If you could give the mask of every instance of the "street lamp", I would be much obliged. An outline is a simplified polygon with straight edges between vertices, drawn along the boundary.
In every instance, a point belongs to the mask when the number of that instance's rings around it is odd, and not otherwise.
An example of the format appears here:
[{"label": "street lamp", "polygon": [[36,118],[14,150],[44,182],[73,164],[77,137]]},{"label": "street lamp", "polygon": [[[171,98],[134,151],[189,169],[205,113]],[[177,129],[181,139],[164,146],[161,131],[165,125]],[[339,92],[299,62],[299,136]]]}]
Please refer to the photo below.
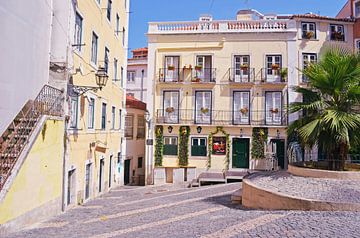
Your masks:
[{"label": "street lamp", "polygon": [[96,73],[95,74],[95,79],[97,86],[87,86],[71,85],[74,91],[75,92],[80,95],[82,95],[88,91],[92,91],[97,92],[98,89],[102,90],[102,88],[106,86],[109,76],[108,76],[106,71],[104,67],[99,67]]}]

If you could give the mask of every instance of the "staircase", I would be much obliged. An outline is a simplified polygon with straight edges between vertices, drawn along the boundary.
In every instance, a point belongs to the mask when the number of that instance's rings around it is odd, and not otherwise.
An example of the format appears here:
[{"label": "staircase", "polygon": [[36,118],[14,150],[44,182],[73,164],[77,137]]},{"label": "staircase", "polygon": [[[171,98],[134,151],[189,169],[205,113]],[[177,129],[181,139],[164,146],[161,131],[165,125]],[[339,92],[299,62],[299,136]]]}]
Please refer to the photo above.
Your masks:
[{"label": "staircase", "polygon": [[46,115],[51,116],[63,116],[63,91],[47,85],[45,85],[35,99],[28,101],[5,131],[0,138],[0,192],[3,188],[5,183],[11,174],[12,170],[24,148],[29,142],[29,138],[36,127],[41,117]]}]

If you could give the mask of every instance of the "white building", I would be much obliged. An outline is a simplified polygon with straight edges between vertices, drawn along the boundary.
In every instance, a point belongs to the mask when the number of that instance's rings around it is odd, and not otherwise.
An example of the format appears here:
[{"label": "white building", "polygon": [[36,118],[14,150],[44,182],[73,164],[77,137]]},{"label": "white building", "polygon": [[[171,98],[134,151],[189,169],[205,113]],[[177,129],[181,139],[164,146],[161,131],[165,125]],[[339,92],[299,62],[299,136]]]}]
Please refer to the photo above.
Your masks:
[{"label": "white building", "polygon": [[147,96],[146,82],[147,80],[147,61],[148,49],[146,48],[140,48],[132,51],[133,55],[133,57],[129,59],[128,60],[127,83],[127,94],[133,96],[137,99],[141,101],[145,101]]}]

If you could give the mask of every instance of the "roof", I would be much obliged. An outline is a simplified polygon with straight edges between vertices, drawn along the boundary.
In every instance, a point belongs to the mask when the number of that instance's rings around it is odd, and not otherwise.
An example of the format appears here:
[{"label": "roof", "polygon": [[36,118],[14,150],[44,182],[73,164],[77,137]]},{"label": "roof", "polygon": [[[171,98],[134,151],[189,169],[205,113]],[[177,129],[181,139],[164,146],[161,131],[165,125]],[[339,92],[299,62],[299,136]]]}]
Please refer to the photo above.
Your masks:
[{"label": "roof", "polygon": [[146,103],[143,102],[133,97],[134,96],[127,95],[126,98],[126,108],[132,108],[146,111]]},{"label": "roof", "polygon": [[336,18],[325,16],[318,15],[316,14],[311,13],[307,14],[300,14],[292,15],[290,18],[290,19],[301,18],[315,19],[320,20],[329,20],[334,21],[351,22],[355,22],[355,20],[350,18]]},{"label": "roof", "polygon": [[148,51],[148,48],[146,47],[142,47],[144,48],[138,48],[131,51],[134,52],[139,52],[144,51]]}]

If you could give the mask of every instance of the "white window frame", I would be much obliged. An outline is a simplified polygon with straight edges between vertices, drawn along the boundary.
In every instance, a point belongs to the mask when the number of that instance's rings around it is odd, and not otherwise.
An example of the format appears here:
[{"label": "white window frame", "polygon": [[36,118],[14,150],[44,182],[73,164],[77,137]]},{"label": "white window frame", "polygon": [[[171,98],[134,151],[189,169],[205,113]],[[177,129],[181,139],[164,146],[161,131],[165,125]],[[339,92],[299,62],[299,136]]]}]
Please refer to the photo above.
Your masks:
[{"label": "white window frame", "polygon": [[114,66],[113,71],[114,77],[113,81],[115,81],[115,82],[119,80],[117,79],[118,75],[118,59],[116,58],[114,58]]},{"label": "white window frame", "polygon": [[336,40],[331,39],[331,33],[332,35],[331,27],[334,26],[336,31],[339,32],[338,28],[341,27],[342,27],[342,32],[344,36],[344,40],[339,42],[344,42],[346,41],[345,26],[346,25],[340,24],[330,24],[329,27],[329,40],[333,41],[337,41]]},{"label": "white window frame", "polygon": [[[302,39],[314,40],[317,39],[317,26],[316,22],[301,22],[300,37]],[[304,31],[303,26],[305,25],[306,27],[306,32],[313,32],[314,34],[313,38],[307,39],[309,38],[304,37]],[[314,30],[310,30],[310,25],[313,25],[314,26]]]},{"label": "white window frame", "polygon": [[104,56],[104,67],[107,74],[109,74],[109,63],[110,51],[108,47],[106,46],[105,45]]},{"label": "white window frame", "polygon": [[355,49],[357,53],[360,53],[360,38],[356,38],[358,39],[355,39]]},{"label": "white window frame", "polygon": [[[360,0],[355,0],[353,3],[353,16],[356,18],[360,18],[360,4]],[[359,10],[357,13],[356,10],[356,5],[359,4],[358,10]]]},{"label": "white window frame", "polygon": [[[85,164],[85,167],[84,172],[85,170],[84,176],[85,174],[84,179],[84,201],[89,201],[87,200],[91,199],[92,195],[93,181],[93,163],[91,161],[87,161]],[[86,198],[86,170],[88,165],[90,165],[89,180],[89,196],[90,197]]]},{"label": "white window frame", "polygon": [[[93,31],[92,32],[92,36],[91,51],[90,62],[96,66],[97,65],[98,55],[99,36]],[[96,39],[96,41],[93,40]],[[96,44],[93,43],[97,42],[96,43]],[[96,47],[96,48],[94,47],[95,45]]]},{"label": "white window frame", "polygon": [[[178,146],[178,137],[174,136],[164,136],[164,145],[176,145]],[[165,143],[168,142],[170,143]],[[175,141],[175,144],[174,143]]]},{"label": "white window frame", "polygon": [[[78,129],[79,111],[79,97],[77,96],[71,96],[70,99],[70,128],[73,129]],[[76,102],[76,105],[73,105],[73,102]],[[76,111],[74,114],[74,109],[76,109]],[[75,99],[76,97],[76,101]],[[75,115],[75,119],[74,117]]]},{"label": "white window frame", "polygon": [[112,106],[111,111],[111,119],[112,117],[111,126],[111,130],[115,130],[116,118],[116,107],[114,106]]},{"label": "white window frame", "polygon": [[[89,101],[88,99],[88,119],[87,124],[88,126],[87,125],[88,130],[94,130],[95,128],[95,109],[96,101],[94,97],[88,97]],[[94,104],[93,105],[93,111],[91,116],[90,112],[90,103],[93,99]],[[92,119],[92,127],[90,127],[90,119]]]},{"label": "white window frame", "polygon": [[134,70],[131,70],[127,71],[127,83],[133,84],[134,82],[135,84],[136,71]]},{"label": "white window frame", "polygon": [[[74,39],[74,44],[76,44],[76,45],[75,49],[79,52],[83,51],[82,50],[82,46],[81,46],[83,38],[84,20],[84,18],[80,12],[76,11],[75,16],[75,22]],[[79,16],[80,20],[80,32],[78,32],[78,26],[77,21]]]}]

